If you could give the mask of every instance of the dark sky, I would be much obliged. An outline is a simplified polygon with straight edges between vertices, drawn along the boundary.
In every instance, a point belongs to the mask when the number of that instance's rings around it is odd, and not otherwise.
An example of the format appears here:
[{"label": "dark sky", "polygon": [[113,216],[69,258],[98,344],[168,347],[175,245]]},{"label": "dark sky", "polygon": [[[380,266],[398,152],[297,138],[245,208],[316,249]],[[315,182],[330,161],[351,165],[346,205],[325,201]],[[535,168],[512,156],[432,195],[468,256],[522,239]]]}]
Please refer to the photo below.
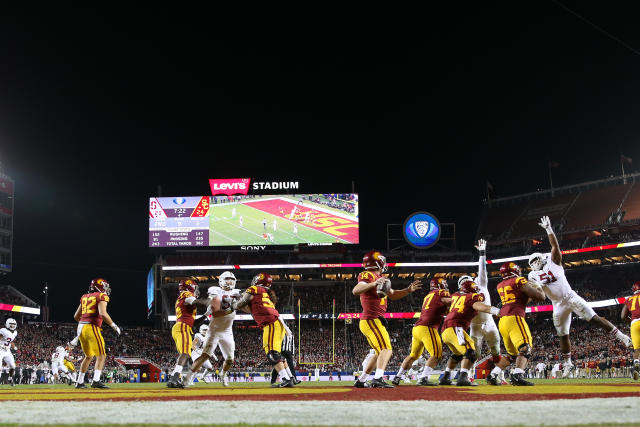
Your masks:
[{"label": "dark sky", "polygon": [[148,250],[148,199],[162,185],[164,195],[208,195],[208,177],[300,180],[305,191],[349,191],[353,180],[361,198],[361,239],[364,247],[384,247],[386,223],[400,223],[412,211],[429,210],[443,222],[457,222],[459,247],[470,247],[479,219],[487,179],[495,186],[494,198],[549,187],[547,161],[560,162],[553,175],[556,187],[620,173],[620,153],[634,159],[634,170],[640,162],[640,68],[638,10],[605,4],[561,3],[593,23],[588,24],[553,1],[519,4],[430,6],[420,10],[356,10],[336,9],[250,10],[224,11],[159,8],[117,10],[56,8],[27,10],[3,9],[0,14],[0,160],[5,171],[16,180],[16,199],[13,273],[3,279],[40,303],[42,282],[52,285],[52,319],[69,322],[81,293],[93,277],[104,276],[112,283],[118,304],[109,305],[115,320],[125,325],[145,320],[145,275],[153,259]]}]

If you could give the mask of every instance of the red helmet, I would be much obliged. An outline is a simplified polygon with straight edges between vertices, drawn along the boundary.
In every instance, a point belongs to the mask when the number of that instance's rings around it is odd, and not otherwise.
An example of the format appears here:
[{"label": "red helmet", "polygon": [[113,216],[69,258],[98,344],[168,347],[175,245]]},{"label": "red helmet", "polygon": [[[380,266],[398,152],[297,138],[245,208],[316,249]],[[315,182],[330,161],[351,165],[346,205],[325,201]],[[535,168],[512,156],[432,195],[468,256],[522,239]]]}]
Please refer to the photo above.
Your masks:
[{"label": "red helmet", "polygon": [[633,294],[636,294],[640,292],[640,282],[635,282],[632,287],[632,290]]},{"label": "red helmet", "polygon": [[512,262],[508,262],[503,264],[500,268],[500,275],[504,278],[519,276],[521,275],[521,269],[516,263]]},{"label": "red helmet", "polygon": [[110,295],[111,291],[110,285],[105,279],[99,278],[95,278],[97,279],[93,279],[90,285],[89,291],[92,292],[97,292],[104,293],[108,295]]},{"label": "red helmet", "polygon": [[466,275],[459,278],[458,283],[459,292],[464,293],[475,293],[478,291],[478,287],[476,283],[474,281],[472,277]]},{"label": "red helmet", "polygon": [[198,292],[199,294],[199,289],[198,285],[196,281],[192,279],[186,279],[181,281],[180,280],[178,288],[179,292],[189,292],[193,293],[197,296]]},{"label": "red helmet", "polygon": [[387,270],[387,265],[386,258],[380,251],[373,250],[366,253],[363,258],[363,267],[366,269],[378,269],[384,272]]},{"label": "red helmet", "polygon": [[270,288],[272,285],[273,280],[272,276],[267,273],[260,273],[256,275],[255,275],[251,283],[252,287],[257,285],[262,286],[266,288]]},{"label": "red helmet", "polygon": [[434,290],[443,289],[448,290],[448,285],[446,279],[441,277],[437,277],[439,278],[435,278],[431,279],[430,284],[430,290]]}]

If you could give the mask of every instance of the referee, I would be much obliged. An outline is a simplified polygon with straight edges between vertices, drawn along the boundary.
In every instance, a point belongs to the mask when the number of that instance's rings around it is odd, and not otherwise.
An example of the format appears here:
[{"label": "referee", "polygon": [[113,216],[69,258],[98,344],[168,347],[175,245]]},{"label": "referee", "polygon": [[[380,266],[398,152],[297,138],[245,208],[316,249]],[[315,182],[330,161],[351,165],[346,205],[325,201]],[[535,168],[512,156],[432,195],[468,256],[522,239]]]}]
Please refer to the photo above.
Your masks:
[{"label": "referee", "polygon": [[[287,373],[292,379],[295,384],[299,384],[301,381],[297,379],[296,375],[295,366],[294,356],[295,352],[295,346],[293,334],[289,333],[284,335],[282,342],[282,346],[281,353],[285,359],[287,363]],[[273,368],[271,375],[271,385],[274,387],[279,376],[277,371]],[[281,320],[284,326],[284,321]],[[285,328],[288,329],[288,328],[285,324]]]}]

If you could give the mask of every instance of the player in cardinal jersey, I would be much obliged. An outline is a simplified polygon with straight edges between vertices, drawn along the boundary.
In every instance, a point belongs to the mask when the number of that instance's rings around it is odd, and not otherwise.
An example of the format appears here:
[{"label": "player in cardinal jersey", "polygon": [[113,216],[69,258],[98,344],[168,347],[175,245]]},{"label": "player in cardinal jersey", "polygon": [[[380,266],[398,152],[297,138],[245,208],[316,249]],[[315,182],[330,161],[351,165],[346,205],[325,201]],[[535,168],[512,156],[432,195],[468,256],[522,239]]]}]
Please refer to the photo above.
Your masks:
[{"label": "player in cardinal jersey", "polygon": [[79,322],[77,333],[84,354],[77,380],[76,388],[86,388],[84,382],[85,376],[92,361],[95,357],[94,377],[91,388],[110,388],[101,382],[101,375],[106,359],[106,349],[101,327],[104,320],[119,336],[121,331],[107,312],[107,306],[110,300],[111,289],[109,284],[104,278],[92,279],[88,293],[82,295],[79,305],[74,315],[74,319]]},{"label": "player in cardinal jersey", "polygon": [[[193,378],[193,372],[197,372],[202,364],[209,360],[214,354],[216,347],[219,346],[224,359],[222,371],[222,382],[225,387],[229,385],[228,373],[234,361],[235,343],[232,328],[235,317],[235,311],[229,311],[228,313],[220,312],[223,306],[225,309],[229,307],[232,300],[239,299],[240,295],[239,290],[235,289],[236,279],[233,273],[226,271],[219,276],[219,283],[220,287],[211,287],[208,289],[209,303],[205,316],[212,314],[212,319],[204,339],[204,345],[202,350],[202,354],[198,359],[194,358],[194,363],[186,377],[190,380]],[[213,317],[214,306],[210,303],[215,300],[219,302],[219,306],[216,302],[217,314]]]},{"label": "player in cardinal jersey", "polygon": [[430,291],[425,297],[423,301],[420,317],[416,323],[412,330],[412,337],[411,352],[404,360],[399,370],[392,383],[397,386],[404,377],[404,372],[409,369],[416,360],[420,358],[425,348],[428,352],[430,356],[418,380],[418,385],[428,386],[437,384],[428,381],[429,376],[442,358],[442,341],[438,331],[443,318],[447,313],[451,299],[448,289],[447,281],[443,278],[433,278],[430,283]]},{"label": "player in cardinal jersey", "polygon": [[494,385],[501,385],[500,377],[502,370],[511,364],[515,363],[515,369],[511,372],[510,380],[512,385],[521,386],[530,386],[535,385],[524,378],[525,368],[532,353],[532,337],[525,316],[527,303],[531,299],[544,302],[545,295],[541,288],[528,282],[526,278],[522,277],[520,267],[511,261],[501,265],[500,272],[503,280],[496,287],[502,303],[500,314],[499,329],[508,355],[500,359],[487,378],[488,383]]},{"label": "player in cardinal jersey", "polygon": [[[492,316],[486,313],[478,313],[472,320],[470,328],[470,335],[474,341],[476,350],[478,357],[481,357],[482,353],[483,342],[486,341],[492,356],[492,363],[495,364],[500,360],[500,334]],[[479,253],[478,277],[475,281],[478,286],[479,292],[485,297],[484,303],[491,306],[491,300],[488,288],[488,279],[486,265],[486,248],[487,242],[481,238],[475,246]]]},{"label": "player in cardinal jersey", "polygon": [[477,285],[470,276],[462,276],[458,281],[458,292],[452,294],[450,308],[443,325],[442,340],[448,346],[452,353],[448,361],[444,374],[440,380],[440,385],[451,385],[451,371],[461,362],[460,374],[456,386],[472,385],[469,379],[470,370],[477,357],[474,340],[467,333],[472,320],[478,312],[489,313],[493,315],[499,315],[499,309],[484,303],[484,296],[480,293]]},{"label": "player in cardinal jersey", "polygon": [[571,360],[571,345],[569,336],[572,312],[577,314],[580,318],[597,325],[619,340],[627,347],[631,346],[631,339],[618,330],[613,324],[606,319],[597,315],[584,299],[573,290],[567,280],[562,263],[562,254],[556,237],[552,229],[548,216],[543,216],[539,225],[547,232],[551,250],[550,257],[537,253],[530,254],[529,263],[532,269],[528,276],[529,280],[541,285],[547,297],[553,302],[553,320],[559,339],[562,356],[563,372],[562,377],[566,378],[573,367]]},{"label": "player in cardinal jersey", "polygon": [[239,300],[233,300],[231,307],[232,310],[243,309],[251,314],[257,324],[263,331],[263,348],[266,354],[268,360],[276,370],[282,379],[279,387],[294,387],[294,382],[287,372],[288,365],[281,353],[283,337],[286,332],[285,326],[279,315],[271,298],[269,293],[273,280],[269,274],[263,273],[259,273],[252,279],[251,286],[244,292]]},{"label": "player in cardinal jersey", "polygon": [[369,383],[371,387],[391,388],[395,387],[383,380],[384,371],[392,355],[392,349],[389,335],[385,326],[386,321],[384,315],[387,309],[387,297],[396,300],[420,289],[422,285],[420,281],[413,281],[408,288],[400,290],[391,289],[389,280],[382,275],[387,269],[386,259],[379,251],[369,251],[363,258],[363,266],[365,270],[358,275],[358,282],[352,291],[353,295],[359,296],[363,311],[360,316],[359,326],[360,330],[365,336],[369,344],[376,352],[376,356],[371,358],[365,371],[354,385],[359,388],[365,387],[364,382],[375,366],[374,379]]},{"label": "player in cardinal jersey", "polygon": [[631,316],[631,337],[634,351],[633,355],[634,359],[633,372],[633,376],[634,380],[638,380],[640,377],[640,281],[633,284],[632,289],[633,295],[626,300],[621,315],[622,320],[626,320],[627,317]]},{"label": "player in cardinal jersey", "polygon": [[11,352],[11,348],[16,349],[15,344],[15,339],[17,335],[17,324],[16,320],[12,318],[8,318],[5,323],[5,328],[0,329],[0,365],[5,364],[9,369],[9,374],[10,384],[14,387],[14,377],[16,365],[14,357]]},{"label": "player in cardinal jersey", "polygon": [[187,364],[191,356],[192,346],[192,330],[197,312],[197,305],[205,305],[207,301],[198,299],[199,295],[199,288],[197,282],[192,279],[187,279],[179,282],[178,288],[179,294],[175,304],[176,322],[172,328],[172,335],[179,355],[171,377],[167,383],[167,388],[183,388],[184,384],[180,380],[180,376],[184,368]]}]

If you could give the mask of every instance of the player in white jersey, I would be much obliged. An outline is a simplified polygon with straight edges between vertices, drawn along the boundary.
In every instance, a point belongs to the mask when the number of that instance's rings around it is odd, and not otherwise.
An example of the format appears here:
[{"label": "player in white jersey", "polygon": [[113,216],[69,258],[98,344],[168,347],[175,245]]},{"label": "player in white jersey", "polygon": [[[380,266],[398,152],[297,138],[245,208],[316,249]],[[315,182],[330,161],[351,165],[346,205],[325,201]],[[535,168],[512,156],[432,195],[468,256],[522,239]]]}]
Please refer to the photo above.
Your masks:
[{"label": "player in white jersey", "polygon": [[411,383],[411,380],[414,375],[419,375],[424,369],[426,365],[427,360],[423,353],[419,358],[414,361],[406,375],[405,379],[405,383]]},{"label": "player in white jersey", "polygon": [[[199,327],[199,332],[194,335],[192,343],[192,352],[191,357],[193,361],[197,360],[202,354],[205,341],[205,337],[209,329],[209,325],[204,324]],[[202,365],[202,368],[204,368],[204,372],[202,374],[202,378],[207,379],[210,373],[214,372],[213,366],[210,360],[206,359]],[[217,361],[217,357],[215,355],[211,355],[212,358]]]},{"label": "player in white jersey", "polygon": [[611,322],[595,313],[588,303],[573,290],[567,280],[562,265],[562,254],[556,237],[552,229],[549,217],[543,216],[539,225],[547,232],[551,250],[550,256],[539,253],[532,253],[529,258],[529,264],[533,270],[528,274],[529,281],[540,284],[548,298],[553,302],[553,320],[559,339],[563,362],[563,378],[567,377],[573,367],[571,359],[571,345],[569,337],[572,311],[581,318],[600,327],[627,346],[631,347],[631,339],[618,330]]},{"label": "player in white jersey", "polygon": [[[224,387],[229,385],[228,372],[233,364],[235,348],[235,343],[232,330],[233,322],[235,318],[235,310],[231,312],[212,319],[204,339],[204,344],[201,356],[195,360],[190,370],[185,377],[185,385],[190,382],[195,372],[200,369],[201,365],[213,355],[216,348],[219,346],[224,360],[222,371],[222,380]],[[228,305],[232,299],[240,297],[240,291],[235,289],[236,279],[232,272],[226,271],[219,276],[219,281],[220,287],[210,287],[208,290],[209,299],[213,300],[217,298],[224,304]],[[210,306],[204,316],[208,316],[211,312]]]},{"label": "player in white jersey", "polygon": [[17,324],[16,320],[12,318],[8,318],[5,323],[5,328],[0,329],[0,365],[3,364],[7,366],[9,370],[9,378],[11,386],[14,386],[14,377],[16,365],[14,357],[10,350],[12,349],[17,350],[15,343],[15,339],[17,335]]},{"label": "player in white jersey", "polygon": [[[470,327],[470,335],[474,341],[479,357],[482,353],[483,342],[486,341],[492,356],[492,361],[494,364],[500,362],[500,334],[492,315],[488,313],[479,313],[472,319]],[[482,294],[485,298],[484,303],[491,306],[491,300],[488,288],[488,278],[486,266],[486,248],[487,242],[481,238],[475,248],[479,251],[478,272],[478,276],[475,281],[478,286],[478,292]],[[464,275],[458,283],[464,282]],[[506,383],[502,377],[501,381]],[[468,280],[474,280],[469,277]]]},{"label": "player in white jersey", "polygon": [[54,380],[57,384],[60,376],[67,379],[70,385],[73,381],[72,377],[64,363],[68,356],[67,350],[61,346],[57,346],[56,351],[52,354],[51,361],[51,367]]}]

